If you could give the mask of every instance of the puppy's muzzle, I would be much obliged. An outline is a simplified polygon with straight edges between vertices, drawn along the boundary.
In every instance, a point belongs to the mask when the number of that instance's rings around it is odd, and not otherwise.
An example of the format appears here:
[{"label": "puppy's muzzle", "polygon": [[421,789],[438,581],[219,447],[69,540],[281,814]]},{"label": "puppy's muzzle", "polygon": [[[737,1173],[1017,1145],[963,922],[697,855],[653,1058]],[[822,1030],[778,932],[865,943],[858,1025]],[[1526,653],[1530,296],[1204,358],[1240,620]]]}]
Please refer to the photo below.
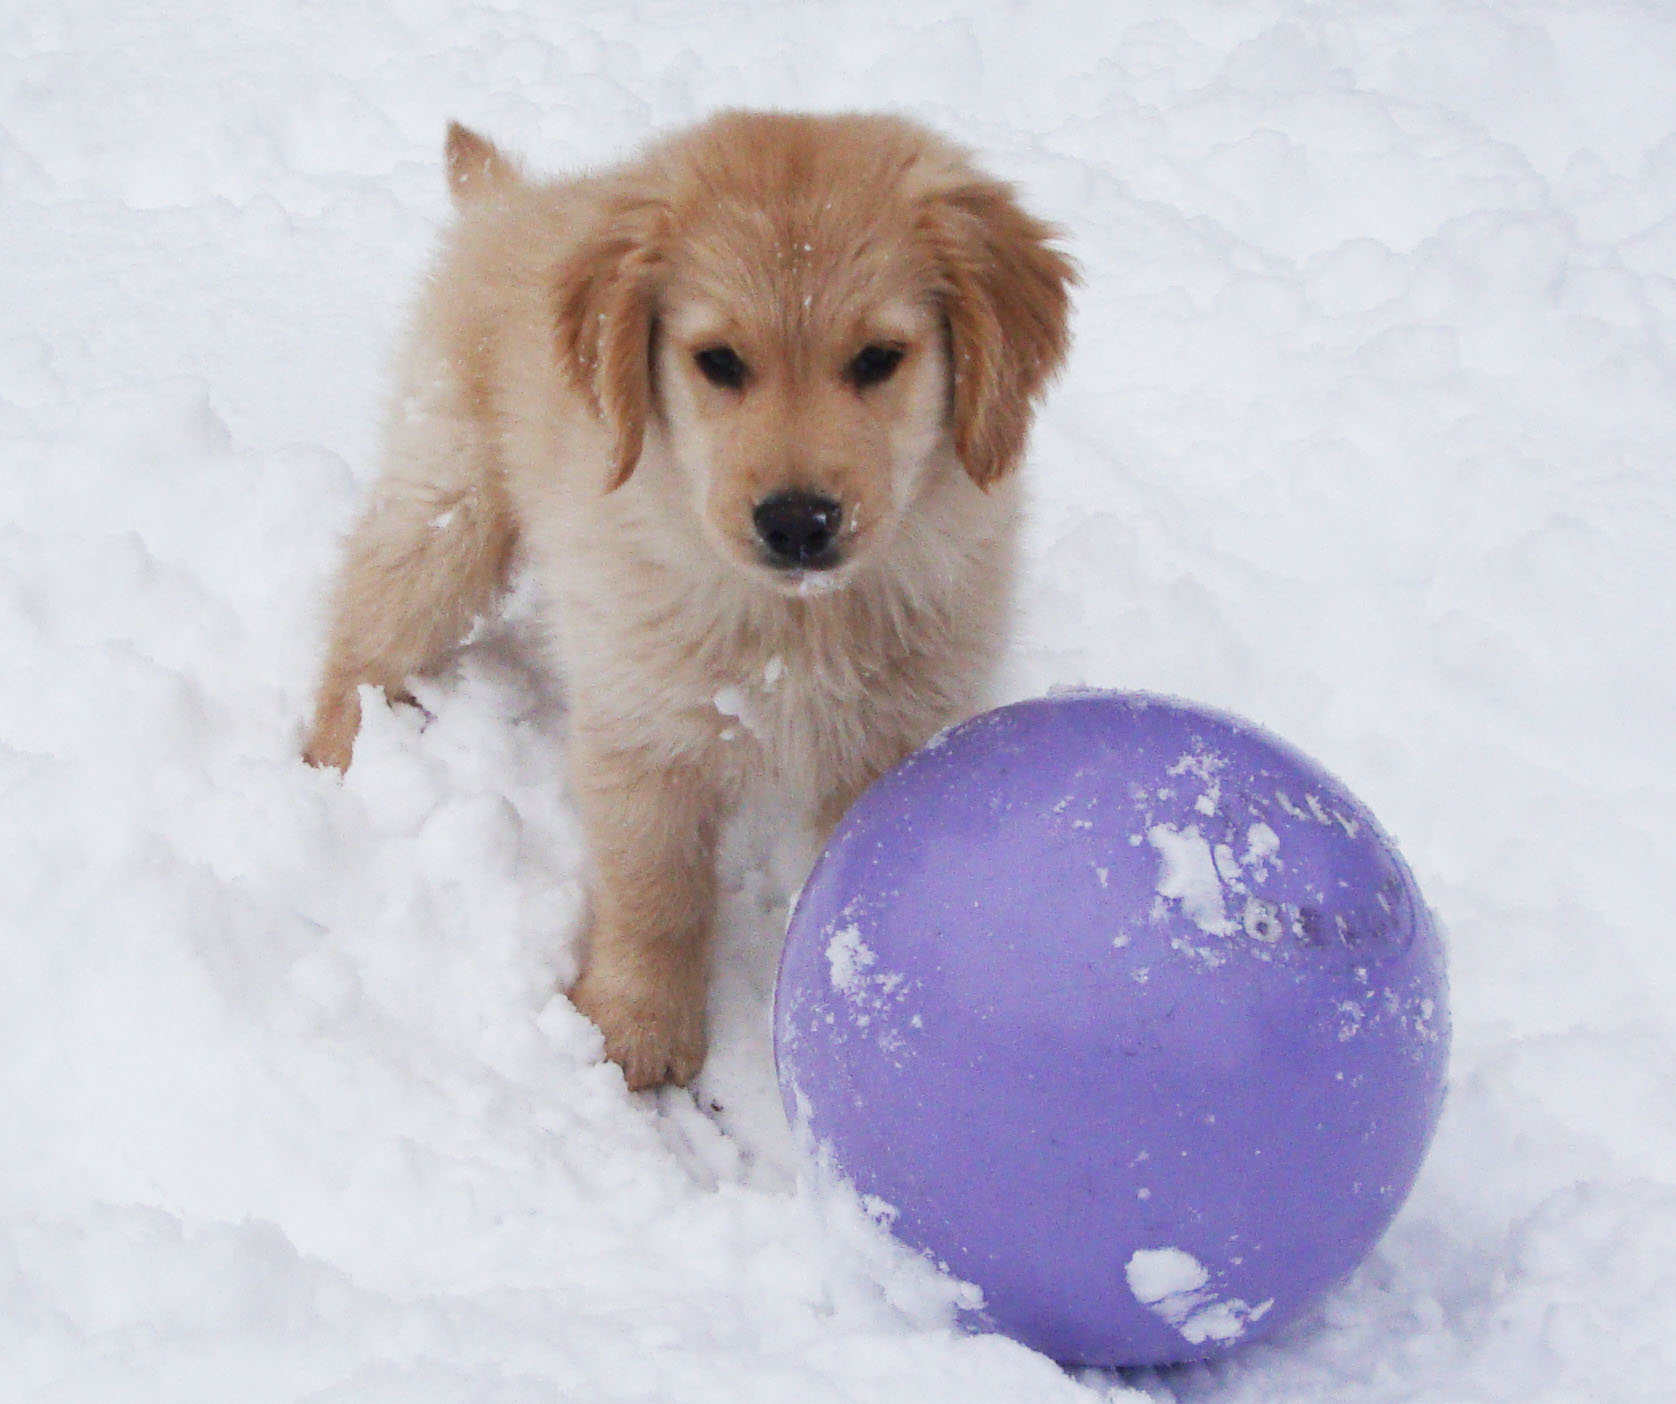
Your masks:
[{"label": "puppy's muzzle", "polygon": [[779,569],[825,570],[839,564],[838,536],[843,514],[842,504],[826,496],[799,490],[789,490],[775,493],[761,500],[753,510],[753,525],[767,563]]}]

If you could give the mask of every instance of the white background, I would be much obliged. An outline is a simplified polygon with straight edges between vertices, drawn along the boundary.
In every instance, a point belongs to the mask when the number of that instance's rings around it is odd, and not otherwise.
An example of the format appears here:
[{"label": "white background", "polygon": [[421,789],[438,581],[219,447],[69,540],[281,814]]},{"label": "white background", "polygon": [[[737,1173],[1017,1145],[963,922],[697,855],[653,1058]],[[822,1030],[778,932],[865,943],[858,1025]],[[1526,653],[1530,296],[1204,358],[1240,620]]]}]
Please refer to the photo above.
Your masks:
[{"label": "white background", "polygon": [[[1665,1401],[1676,1362],[1676,967],[1667,908],[1675,833],[1676,13],[1664,6],[1554,0],[1169,3],[619,3],[5,3],[0,10],[0,1400],[149,1401],[1065,1401],[1106,1397],[1240,1401]],[[555,985],[575,974],[580,870],[576,824],[558,778],[563,710],[531,647],[524,599],[420,695],[437,718],[376,710],[346,784],[296,761],[331,561],[374,465],[386,358],[446,207],[439,152],[446,117],[468,119],[544,170],[612,161],[660,130],[730,104],[899,108],[961,137],[1064,229],[1085,273],[1072,363],[1038,423],[1024,609],[1002,696],[1075,682],[1176,692],[1254,717],[1337,771],[1397,836],[1449,934],[1457,1025],[1452,1094],[1428,1168],[1393,1230],[1354,1280],[1286,1336],[1214,1366],[1130,1379],[1072,1378],[1013,1344],[952,1332],[944,1292],[838,1204],[800,1190],[774,1094],[765,1020],[778,929],[799,871],[766,822],[732,843],[714,1057],[698,1092],[631,1098]]]}]

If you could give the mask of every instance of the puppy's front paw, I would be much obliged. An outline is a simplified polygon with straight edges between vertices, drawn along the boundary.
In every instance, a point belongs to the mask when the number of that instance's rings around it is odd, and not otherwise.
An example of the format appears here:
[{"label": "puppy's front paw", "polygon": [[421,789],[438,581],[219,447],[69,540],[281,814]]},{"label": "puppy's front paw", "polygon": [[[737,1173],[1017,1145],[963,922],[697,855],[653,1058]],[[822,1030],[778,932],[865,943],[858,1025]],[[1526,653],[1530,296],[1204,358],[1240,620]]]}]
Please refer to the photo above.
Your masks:
[{"label": "puppy's front paw", "polygon": [[681,988],[681,982],[637,988],[607,976],[598,963],[591,963],[569,994],[574,1006],[602,1031],[607,1057],[621,1066],[630,1090],[639,1091],[669,1082],[684,1086],[696,1076],[705,1060],[704,991]]},{"label": "puppy's front paw", "polygon": [[346,772],[351,762],[354,745],[361,721],[361,711],[358,693],[354,687],[340,688],[324,686],[317,701],[315,715],[302,757],[309,766],[332,768]]}]

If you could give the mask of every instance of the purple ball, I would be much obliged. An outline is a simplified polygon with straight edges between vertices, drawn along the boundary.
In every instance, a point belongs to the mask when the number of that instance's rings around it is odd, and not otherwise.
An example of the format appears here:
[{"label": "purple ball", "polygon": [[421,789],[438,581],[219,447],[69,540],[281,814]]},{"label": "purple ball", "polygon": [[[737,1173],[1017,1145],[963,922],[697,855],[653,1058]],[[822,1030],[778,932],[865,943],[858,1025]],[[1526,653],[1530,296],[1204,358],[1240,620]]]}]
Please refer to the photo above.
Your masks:
[{"label": "purple ball", "polygon": [[1130,1367],[1202,1359],[1280,1330],[1353,1270],[1389,1224],[1416,1177],[1441,1109],[1449,1040],[1445,962],[1435,925],[1406,865],[1365,807],[1319,766],[1250,723],[1177,701],[1133,694],[1075,693],[1003,707],[945,732],[874,785],[841,822],[793,912],[776,990],[775,1051],[786,1110],[857,1191],[878,1200],[896,1236],[983,1290],[977,1325],[1000,1330],[1064,1363]]}]

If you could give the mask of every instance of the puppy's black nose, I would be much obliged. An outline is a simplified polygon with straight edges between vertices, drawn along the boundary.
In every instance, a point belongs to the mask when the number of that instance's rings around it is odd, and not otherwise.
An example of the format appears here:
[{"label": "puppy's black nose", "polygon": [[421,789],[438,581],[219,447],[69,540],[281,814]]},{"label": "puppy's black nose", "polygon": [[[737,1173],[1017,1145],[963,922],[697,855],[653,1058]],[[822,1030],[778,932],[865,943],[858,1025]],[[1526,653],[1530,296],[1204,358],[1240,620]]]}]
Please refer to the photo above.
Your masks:
[{"label": "puppy's black nose", "polygon": [[765,550],[769,563],[779,568],[827,569],[838,563],[837,537],[842,517],[842,504],[825,496],[798,490],[788,490],[765,497],[754,509],[753,521],[758,539]]}]

